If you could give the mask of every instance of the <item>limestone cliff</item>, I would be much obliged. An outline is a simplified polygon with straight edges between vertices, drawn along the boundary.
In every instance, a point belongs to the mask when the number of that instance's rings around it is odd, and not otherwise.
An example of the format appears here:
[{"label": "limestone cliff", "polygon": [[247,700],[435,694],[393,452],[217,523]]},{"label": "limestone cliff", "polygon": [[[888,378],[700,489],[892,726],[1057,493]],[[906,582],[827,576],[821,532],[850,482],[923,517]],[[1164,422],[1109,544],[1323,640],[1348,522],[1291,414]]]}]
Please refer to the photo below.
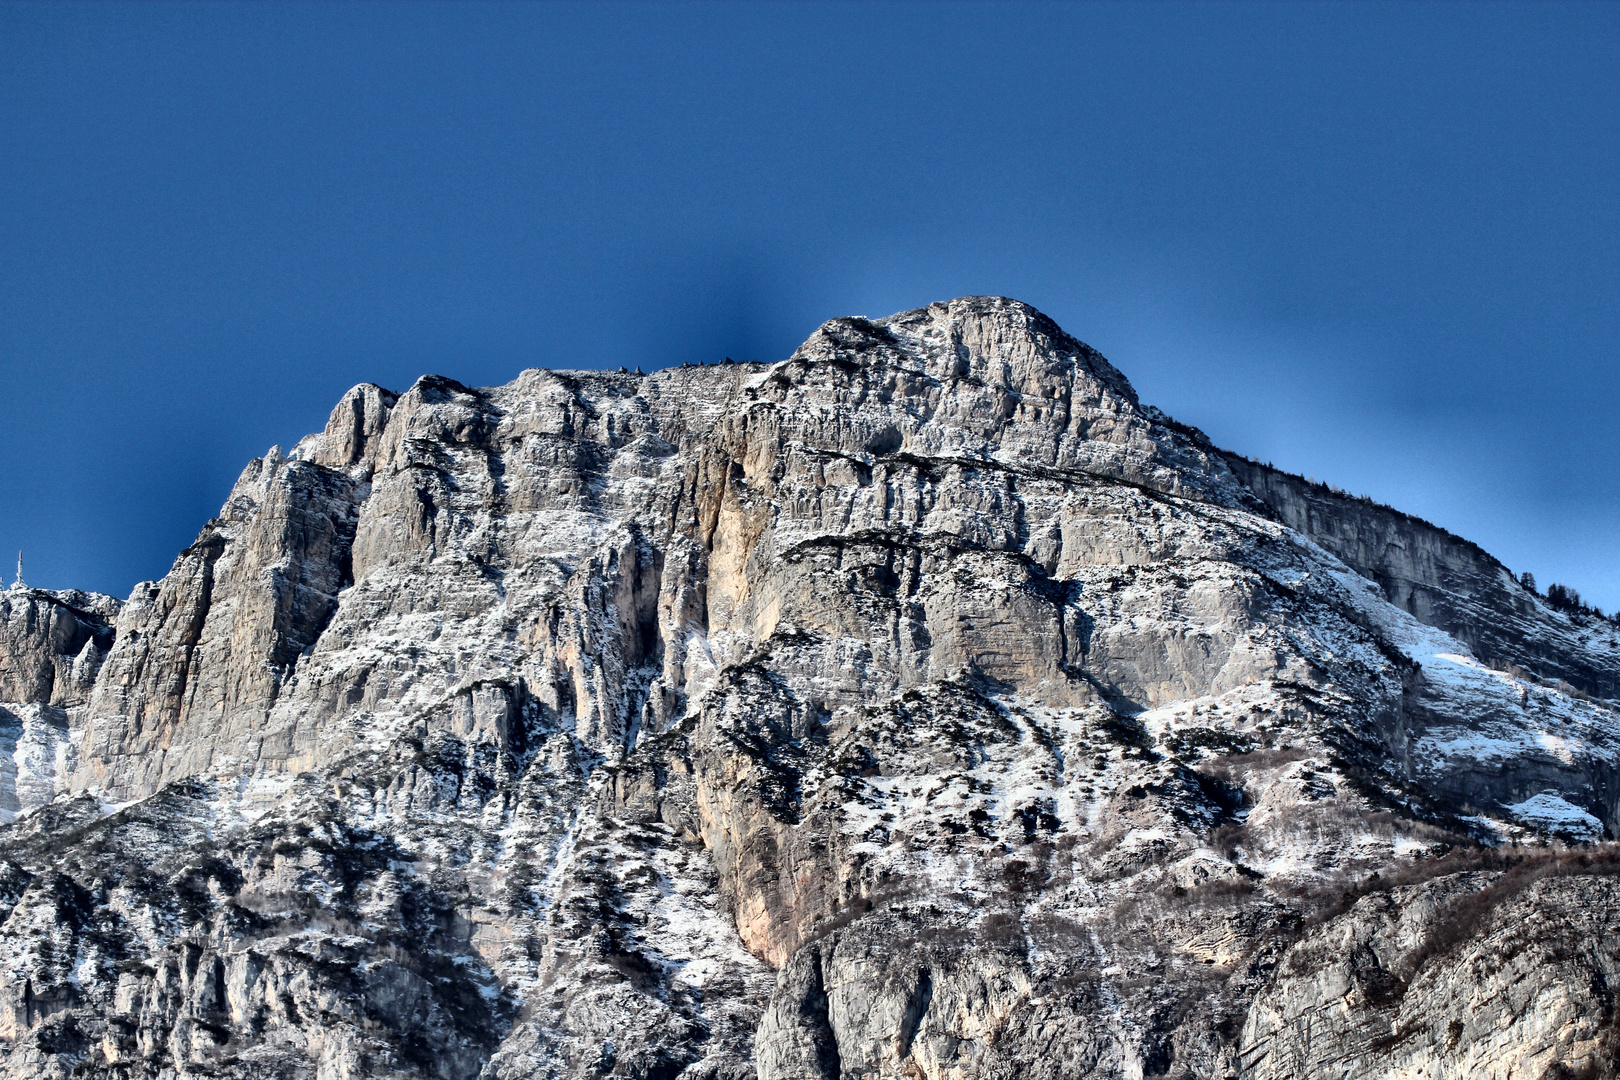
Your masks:
[{"label": "limestone cliff", "polygon": [[1480,549],[1411,518],[1242,460],[1140,402],[1120,372],[1027,305],[968,297],[879,320],[834,319],[783,362],[672,368],[646,375],[531,370],[495,389],[426,376],[402,394],[357,386],[318,434],[248,465],[223,509],[160,582],[140,584],[128,601],[15,589],[0,601],[4,806],[19,819],[0,835],[0,1028],[7,1076],[873,1077],[1414,1075],[1527,1077],[1615,1071],[1611,840],[1620,830],[1620,637],[1606,621],[1552,610]]}]

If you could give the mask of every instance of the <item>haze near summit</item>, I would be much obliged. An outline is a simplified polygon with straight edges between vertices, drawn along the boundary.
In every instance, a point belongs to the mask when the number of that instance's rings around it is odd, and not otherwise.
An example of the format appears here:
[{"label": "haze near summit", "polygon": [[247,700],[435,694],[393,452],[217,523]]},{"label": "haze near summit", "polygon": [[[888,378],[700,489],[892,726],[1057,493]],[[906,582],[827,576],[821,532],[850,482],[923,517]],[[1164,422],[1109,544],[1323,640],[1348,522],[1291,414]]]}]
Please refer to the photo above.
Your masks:
[{"label": "haze near summit", "polygon": [[827,317],[880,315],[962,294],[1006,294],[1034,304],[1109,357],[1151,403],[1239,452],[1367,494],[1474,539],[1515,569],[1572,585],[1608,611],[1620,604],[1613,540],[1620,517],[1620,438],[1612,421],[1620,282],[1620,10],[1613,6],[795,5],[5,5],[0,7],[0,361],[10,408],[0,434],[0,552],[25,551],[30,584],[127,594],[134,581],[161,575],[253,455],[319,428],[332,401],[362,380],[400,389],[430,370],[470,384],[505,383],[523,367],[629,367],[783,356]]}]

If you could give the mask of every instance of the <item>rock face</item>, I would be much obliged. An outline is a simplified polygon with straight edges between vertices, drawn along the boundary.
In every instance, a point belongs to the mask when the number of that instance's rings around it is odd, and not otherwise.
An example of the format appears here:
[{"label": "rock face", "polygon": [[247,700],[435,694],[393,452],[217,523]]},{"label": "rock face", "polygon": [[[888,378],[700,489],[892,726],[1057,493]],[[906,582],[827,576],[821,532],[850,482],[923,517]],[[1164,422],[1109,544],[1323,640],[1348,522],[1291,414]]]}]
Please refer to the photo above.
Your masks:
[{"label": "rock face", "polygon": [[1612,987],[1620,973],[1620,893],[1612,876],[1593,877],[1578,862],[1574,867],[1538,866],[1537,870],[1574,872],[1537,881],[1534,874],[1459,874],[1370,896],[1293,948],[1281,965],[1279,977],[1250,1011],[1240,1048],[1246,1075],[1269,1078],[1326,1075],[1348,1058],[1366,1075],[1543,1076],[1613,1074],[1620,1043],[1613,1013],[1595,1005],[1593,986]]},{"label": "rock face", "polygon": [[19,812],[38,808],[64,788],[73,758],[67,710],[84,703],[114,638],[113,623],[121,606],[114,598],[72,590],[57,592],[19,587],[0,591],[0,822],[11,823]]},{"label": "rock face", "polygon": [[1615,1075],[1618,868],[1606,845],[1620,830],[1620,634],[1599,617],[1554,611],[1480,549],[1419,521],[1232,456],[1138,400],[1122,374],[1030,307],[1000,298],[966,298],[877,320],[834,319],[784,362],[620,373],[530,371],[495,389],[426,376],[401,395],[361,385],[340,401],[324,431],[248,465],[223,509],[160,582],[138,585],[129,601],[18,589],[0,598],[0,799],[14,821],[0,837],[0,1030],[7,1076],[837,1078]]}]

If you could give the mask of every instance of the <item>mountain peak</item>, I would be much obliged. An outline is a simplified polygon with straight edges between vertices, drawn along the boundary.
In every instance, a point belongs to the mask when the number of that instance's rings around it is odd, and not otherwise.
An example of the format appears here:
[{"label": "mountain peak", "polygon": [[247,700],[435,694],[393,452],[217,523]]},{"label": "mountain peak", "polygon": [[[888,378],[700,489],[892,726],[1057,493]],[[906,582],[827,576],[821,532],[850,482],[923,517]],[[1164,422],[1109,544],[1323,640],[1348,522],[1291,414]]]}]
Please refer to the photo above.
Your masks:
[{"label": "mountain peak", "polygon": [[1551,610],[1482,551],[1419,521],[1228,454],[1139,401],[1120,372],[1029,304],[966,296],[878,319],[831,319],[785,361],[626,373],[525,371],[509,385],[476,389],[429,375],[401,394],[358,385],[290,455],[250,462],[218,519],[128,603],[31,589],[0,592],[0,805],[0,953],[0,1033],[12,1077],[238,1074],[487,1078],[600,1075],[774,1080],[1170,1074],[1269,1077],[1574,1073],[1611,1056],[1613,956],[1591,944],[1620,939],[1620,878],[1602,838],[1620,834],[1620,641],[1607,621]]},{"label": "mountain peak", "polygon": [[839,357],[846,359],[894,357],[929,360],[928,373],[939,378],[972,378],[1016,390],[1039,393],[1049,378],[1084,375],[1132,408],[1137,404],[1136,394],[1126,378],[1093,349],[1068,335],[1057,323],[1032,306],[1017,300],[993,296],[966,296],[875,319],[848,317],[830,320],[817,330],[793,355],[800,358]]}]

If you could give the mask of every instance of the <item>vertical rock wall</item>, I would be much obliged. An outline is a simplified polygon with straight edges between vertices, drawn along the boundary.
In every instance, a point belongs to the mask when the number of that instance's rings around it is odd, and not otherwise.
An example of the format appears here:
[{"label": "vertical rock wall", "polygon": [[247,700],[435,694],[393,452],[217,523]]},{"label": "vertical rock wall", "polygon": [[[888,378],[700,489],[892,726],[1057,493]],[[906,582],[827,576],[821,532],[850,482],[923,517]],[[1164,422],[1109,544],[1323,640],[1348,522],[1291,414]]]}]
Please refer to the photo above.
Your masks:
[{"label": "vertical rock wall", "polygon": [[[1575,936],[1507,947],[1513,920],[1564,917],[1609,887],[1601,859],[1533,890],[1487,891],[1532,864],[1481,868],[1481,841],[1592,841],[1620,830],[1614,630],[1549,611],[1479,550],[1420,523],[1234,458],[1140,402],[1120,372],[1025,304],[967,297],[879,320],[834,319],[781,363],[684,367],[643,375],[532,370],[494,389],[427,376],[401,394],[361,385],[342,398],[322,432],[249,464],[222,511],[166,574],[122,605],[74,594],[5,593],[0,624],[0,806],[23,817],[0,838],[0,1030],[7,1076],[872,1077],[1287,1075],[1343,1065],[1347,1075],[1534,1075],[1606,1061],[1611,950],[1599,916]],[[1535,993],[1474,1024],[1446,995],[1492,994],[1533,968]],[[1438,932],[1471,896],[1479,925],[1440,950]]]}]

